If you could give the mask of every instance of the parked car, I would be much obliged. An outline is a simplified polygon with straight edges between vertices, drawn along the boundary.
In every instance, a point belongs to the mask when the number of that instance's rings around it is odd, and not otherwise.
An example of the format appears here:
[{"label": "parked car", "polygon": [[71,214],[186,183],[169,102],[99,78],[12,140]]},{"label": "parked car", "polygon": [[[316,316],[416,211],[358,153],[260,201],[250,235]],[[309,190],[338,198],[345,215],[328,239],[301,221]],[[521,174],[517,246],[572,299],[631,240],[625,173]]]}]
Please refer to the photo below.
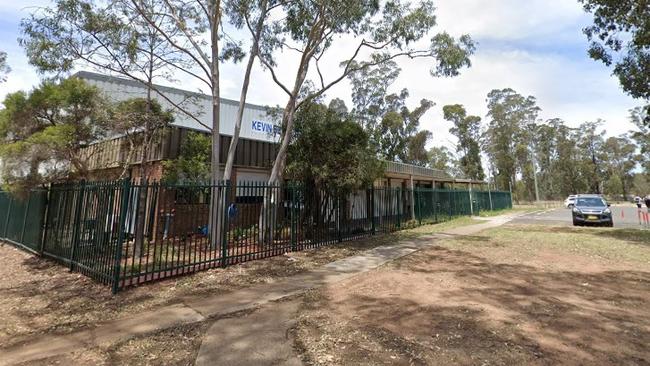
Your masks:
[{"label": "parked car", "polygon": [[573,224],[575,226],[581,226],[590,224],[602,226],[613,227],[613,220],[610,206],[600,195],[578,195],[575,199],[574,205],[572,210]]},{"label": "parked car", "polygon": [[567,197],[564,202],[565,207],[570,208],[572,208],[574,205],[576,197],[576,195],[571,195]]}]

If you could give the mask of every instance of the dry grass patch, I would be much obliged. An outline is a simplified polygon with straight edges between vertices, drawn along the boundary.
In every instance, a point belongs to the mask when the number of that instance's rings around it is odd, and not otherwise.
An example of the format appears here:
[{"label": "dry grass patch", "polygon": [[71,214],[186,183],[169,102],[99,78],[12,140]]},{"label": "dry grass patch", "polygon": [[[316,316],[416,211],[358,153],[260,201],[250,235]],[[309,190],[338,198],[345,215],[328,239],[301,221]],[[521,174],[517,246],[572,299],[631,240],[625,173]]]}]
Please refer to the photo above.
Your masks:
[{"label": "dry grass patch", "polygon": [[381,268],[311,293],[305,299],[294,334],[296,345],[309,365],[385,365],[389,364],[430,365],[525,364],[529,365],[572,364],[618,365],[623,364],[650,364],[650,308],[650,265],[647,261],[650,250],[647,233],[630,230],[556,228],[521,226],[508,226],[485,231],[474,236],[460,236],[441,241],[439,246],[423,250],[395,261]]},{"label": "dry grass patch", "polygon": [[360,240],[341,243],[232,266],[222,269],[215,269],[132,288],[113,296],[108,287],[96,283],[83,275],[68,272],[66,268],[46,259],[33,256],[8,245],[0,245],[0,278],[4,279],[0,286],[0,312],[3,316],[3,321],[0,325],[0,348],[28,341],[36,334],[65,334],[106,321],[123,317],[135,316],[142,312],[166,305],[177,303],[188,297],[225,295],[232,291],[260,283],[268,283],[302,273],[339,259],[355,255],[381,245],[390,245],[400,240],[441,231],[454,227],[476,223],[471,218],[462,218],[437,225],[429,225],[388,235],[379,235]]}]

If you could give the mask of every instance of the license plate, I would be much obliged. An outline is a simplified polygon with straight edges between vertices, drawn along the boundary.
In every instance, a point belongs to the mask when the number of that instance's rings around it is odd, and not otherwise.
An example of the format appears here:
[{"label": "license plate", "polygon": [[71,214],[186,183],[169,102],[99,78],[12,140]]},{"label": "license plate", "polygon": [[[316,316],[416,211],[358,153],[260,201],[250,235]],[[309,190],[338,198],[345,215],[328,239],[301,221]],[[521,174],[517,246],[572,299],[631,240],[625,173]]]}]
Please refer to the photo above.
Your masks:
[{"label": "license plate", "polygon": [[587,217],[587,220],[598,220],[598,217],[596,216],[591,215]]}]

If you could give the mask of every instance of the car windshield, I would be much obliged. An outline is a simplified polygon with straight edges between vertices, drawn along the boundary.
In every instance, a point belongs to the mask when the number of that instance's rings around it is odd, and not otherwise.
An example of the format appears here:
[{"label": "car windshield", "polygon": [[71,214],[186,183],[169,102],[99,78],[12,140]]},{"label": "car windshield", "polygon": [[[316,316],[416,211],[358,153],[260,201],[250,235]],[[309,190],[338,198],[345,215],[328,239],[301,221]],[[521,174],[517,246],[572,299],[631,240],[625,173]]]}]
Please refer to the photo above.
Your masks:
[{"label": "car windshield", "polygon": [[576,202],[576,206],[591,207],[605,207],[606,205],[604,201],[600,198],[594,197],[587,197],[583,198],[578,198]]}]

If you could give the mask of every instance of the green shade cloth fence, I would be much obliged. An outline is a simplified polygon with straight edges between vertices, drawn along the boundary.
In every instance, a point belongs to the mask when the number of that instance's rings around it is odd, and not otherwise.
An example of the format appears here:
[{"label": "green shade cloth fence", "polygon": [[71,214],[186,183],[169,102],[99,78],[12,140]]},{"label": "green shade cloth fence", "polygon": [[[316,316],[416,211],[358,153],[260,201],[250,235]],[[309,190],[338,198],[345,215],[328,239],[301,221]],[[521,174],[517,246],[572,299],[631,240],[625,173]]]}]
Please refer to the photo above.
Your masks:
[{"label": "green shade cloth fence", "polygon": [[[157,183],[135,184],[126,180],[108,182],[84,182],[52,185],[48,190],[36,190],[22,200],[0,191],[0,234],[3,239],[53,259],[110,287],[115,292],[127,287],[216,267],[220,267],[393,231],[422,224],[442,222],[458,216],[477,215],[482,210],[500,210],[512,207],[511,193],[421,188],[410,189],[386,187],[373,187],[346,194],[308,185],[291,183],[279,186],[253,182],[241,182],[233,187],[228,181],[213,185],[176,185]],[[216,230],[210,229],[210,203],[214,196],[220,210],[215,214]]]},{"label": "green shade cloth fence", "polygon": [[42,233],[44,216],[46,208],[47,190],[33,190],[25,197],[15,197],[9,193],[4,191],[0,191],[0,239],[7,241],[33,252],[39,252],[42,241]]}]

